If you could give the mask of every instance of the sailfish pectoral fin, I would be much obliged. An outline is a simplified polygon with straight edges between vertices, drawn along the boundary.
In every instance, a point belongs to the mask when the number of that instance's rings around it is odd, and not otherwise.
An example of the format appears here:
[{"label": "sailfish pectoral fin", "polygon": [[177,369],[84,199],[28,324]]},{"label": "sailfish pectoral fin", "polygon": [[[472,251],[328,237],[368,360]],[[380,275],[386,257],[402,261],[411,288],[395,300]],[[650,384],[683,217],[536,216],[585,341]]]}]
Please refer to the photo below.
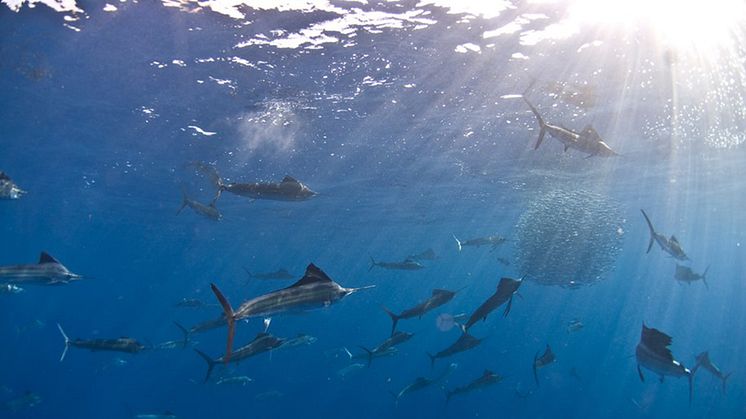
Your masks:
[{"label": "sailfish pectoral fin", "polygon": [[645,379],[640,367],[639,363],[637,366],[637,368],[638,374],[641,380],[641,382],[645,382]]},{"label": "sailfish pectoral fin", "polygon": [[228,326],[228,333],[226,351],[224,361],[227,365],[230,359],[235,332],[235,322],[234,313],[230,304],[226,298],[215,284],[211,283],[211,289],[222,306]]},{"label": "sailfish pectoral fin", "polygon": [[538,139],[534,147],[534,150],[537,150],[539,148],[543,141],[546,133],[546,129],[542,127],[540,131]]},{"label": "sailfish pectoral fin", "polygon": [[506,317],[507,317],[510,311],[512,304],[513,298],[512,294],[504,311],[503,316]]}]

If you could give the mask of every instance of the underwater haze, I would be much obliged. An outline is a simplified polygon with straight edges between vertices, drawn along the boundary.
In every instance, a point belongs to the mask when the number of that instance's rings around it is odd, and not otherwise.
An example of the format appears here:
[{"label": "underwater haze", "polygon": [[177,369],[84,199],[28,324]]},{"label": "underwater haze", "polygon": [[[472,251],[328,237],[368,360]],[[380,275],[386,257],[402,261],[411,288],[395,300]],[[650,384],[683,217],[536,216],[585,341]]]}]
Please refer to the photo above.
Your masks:
[{"label": "underwater haze", "polygon": [[[554,0],[509,1],[405,0],[164,0],[158,1],[0,0],[0,360],[0,418],[579,418],[746,418],[746,377],[741,356],[746,348],[746,143],[746,4],[737,0],[707,2]],[[228,326],[236,322],[230,356]]]}]

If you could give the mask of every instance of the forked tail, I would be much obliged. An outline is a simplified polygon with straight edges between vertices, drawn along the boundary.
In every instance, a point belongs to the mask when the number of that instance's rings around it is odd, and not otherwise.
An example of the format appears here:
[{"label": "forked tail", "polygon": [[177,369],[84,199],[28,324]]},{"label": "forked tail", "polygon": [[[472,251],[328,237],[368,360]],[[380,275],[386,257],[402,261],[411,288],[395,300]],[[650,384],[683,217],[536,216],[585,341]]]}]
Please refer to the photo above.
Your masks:
[{"label": "forked tail", "polygon": [[400,317],[396,314],[387,309],[386,307],[382,306],[382,309],[388,314],[392,321],[391,337],[392,336],[393,336],[395,332]]},{"label": "forked tail", "polygon": [[367,365],[369,368],[371,364],[373,359],[374,354],[372,351],[365,347],[358,345],[359,348],[365,351],[368,358],[368,362]]},{"label": "forked tail", "polygon": [[196,353],[202,357],[206,362],[208,366],[208,367],[204,381],[204,383],[208,381],[214,368],[214,367],[217,363],[216,361],[211,358],[206,354],[198,349],[194,349]]},{"label": "forked tail", "polygon": [[727,394],[727,391],[726,386],[728,378],[732,375],[732,372],[727,374],[722,377],[722,386],[723,394]]},{"label": "forked tail", "polygon": [[223,362],[228,363],[230,359],[235,332],[235,322],[234,313],[230,304],[226,298],[214,283],[211,283],[211,289],[216,296],[224,311],[224,313],[228,327],[228,333],[226,349],[226,353]]},{"label": "forked tail", "polygon": [[179,328],[182,333],[184,337],[183,341],[182,342],[182,348],[186,348],[188,346],[189,340],[191,334],[190,331],[183,326],[179,323],[175,321],[173,323]]},{"label": "forked tail", "polygon": [[653,245],[655,238],[655,234],[656,234],[653,226],[646,213],[641,209],[642,214],[644,217],[646,221],[650,231],[650,238],[648,247],[646,253],[649,253]]},{"label": "forked tail", "polygon": [[546,133],[546,124],[538,111],[528,100],[524,94],[522,98],[529,107],[532,112],[535,116],[540,127],[540,131],[538,139],[534,147],[535,150],[538,149],[541,144],[542,143]]},{"label": "forked tail", "polygon": [[708,272],[711,265],[708,265],[704,272],[702,274],[702,278],[703,282],[707,289],[709,289],[709,286],[706,279],[706,276]]},{"label": "forked tail", "polygon": [[437,356],[433,355],[428,352],[427,355],[430,358],[431,362],[431,368],[434,368],[434,365],[437,358]]},{"label": "forked tail", "polygon": [[369,256],[371,261],[371,262],[370,266],[368,270],[370,272],[376,265],[377,267],[377,262],[374,260],[372,256]]},{"label": "forked tail", "polygon": [[65,346],[60,358],[61,363],[64,359],[69,348],[70,344],[70,340],[59,323],[57,323],[57,326],[64,339]]}]

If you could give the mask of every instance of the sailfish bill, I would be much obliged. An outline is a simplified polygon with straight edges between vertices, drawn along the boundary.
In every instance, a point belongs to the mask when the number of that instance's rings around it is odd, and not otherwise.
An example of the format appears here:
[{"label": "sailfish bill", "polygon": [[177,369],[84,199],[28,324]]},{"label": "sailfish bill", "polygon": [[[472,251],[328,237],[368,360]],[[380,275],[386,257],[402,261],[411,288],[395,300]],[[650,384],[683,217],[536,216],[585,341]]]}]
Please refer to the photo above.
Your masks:
[{"label": "sailfish bill", "polygon": [[228,335],[226,347],[226,353],[223,359],[226,364],[230,359],[235,332],[235,325],[236,321],[253,317],[266,317],[271,315],[295,311],[304,311],[328,306],[357,291],[374,287],[374,285],[357,288],[346,288],[339,285],[314,264],[309,264],[303,277],[291,286],[268,293],[243,302],[235,311],[228,300],[215,284],[211,284],[211,288],[223,309],[225,318],[228,328]]}]

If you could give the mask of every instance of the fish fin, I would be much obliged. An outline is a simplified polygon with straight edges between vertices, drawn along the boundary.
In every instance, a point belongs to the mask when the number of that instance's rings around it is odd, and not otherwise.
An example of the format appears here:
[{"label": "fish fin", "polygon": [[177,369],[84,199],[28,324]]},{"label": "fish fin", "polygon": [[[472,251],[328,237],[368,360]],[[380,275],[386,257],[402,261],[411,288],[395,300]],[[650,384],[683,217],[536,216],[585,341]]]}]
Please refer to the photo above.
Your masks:
[{"label": "fish fin", "polygon": [[434,368],[434,365],[436,360],[436,356],[433,355],[428,352],[427,354],[431,361],[431,368]]},{"label": "fish fin", "polygon": [[539,136],[536,143],[534,147],[534,150],[537,150],[540,146],[544,139],[546,133],[546,129],[542,127],[540,131]]},{"label": "fish fin", "polygon": [[368,270],[370,272],[376,265],[376,261],[372,258],[374,257],[370,256],[369,257],[371,261],[371,262],[370,266]]},{"label": "fish fin", "polygon": [[224,360],[226,364],[229,362],[232,350],[232,346],[235,333],[235,322],[234,313],[229,302],[219,289],[214,283],[211,283],[211,288],[213,292],[223,308],[228,327],[228,335],[227,339],[226,352]]},{"label": "fish fin", "polygon": [[726,386],[728,378],[732,375],[732,372],[727,374],[722,377],[722,386],[723,394],[727,394],[727,391]]},{"label": "fish fin", "polygon": [[650,235],[649,244],[646,253],[649,253],[652,248],[654,242],[655,236],[655,231],[652,224],[644,210],[641,209],[642,215],[643,215],[648,226],[650,231]]},{"label": "fish fin", "polygon": [[373,359],[373,352],[367,348],[363,346],[358,345],[359,348],[364,350],[367,354],[368,358],[368,362],[367,366],[370,367],[371,364]]},{"label": "fish fin", "polygon": [[182,199],[181,204],[177,211],[176,212],[175,214],[177,217],[188,204],[186,192],[182,186]]},{"label": "fish fin", "polygon": [[351,352],[345,347],[343,347],[343,349],[349,358],[351,361],[353,357],[353,356]]},{"label": "fish fin", "polygon": [[188,345],[190,336],[190,332],[184,326],[179,323],[175,321],[173,323],[178,327],[183,334],[184,336],[182,347],[182,348],[186,348]]},{"label": "fish fin", "polygon": [[70,340],[59,323],[57,323],[57,326],[64,339],[65,346],[60,358],[61,363],[64,359],[69,348],[70,344]]},{"label": "fish fin", "polygon": [[638,363],[637,368],[638,374],[640,378],[641,382],[645,382],[645,379],[640,366]]},{"label": "fish fin", "polygon": [[512,304],[513,298],[512,294],[504,311],[503,316],[506,317],[507,317],[510,311]]},{"label": "fish fin", "polygon": [[691,406],[693,394],[693,377],[691,373],[686,377],[688,378],[689,390],[688,398],[689,406]]},{"label": "fish fin", "polygon": [[205,378],[203,382],[205,383],[208,382],[215,365],[217,364],[217,362],[208,356],[208,355],[201,351],[195,348],[194,351],[203,358],[206,362],[208,366],[208,367]]},{"label": "fish fin", "polygon": [[38,264],[53,263],[58,264],[62,264],[56,259],[46,252],[42,251],[44,252],[41,252]]},{"label": "fish fin", "polygon": [[282,179],[282,183],[300,183],[299,181],[292,177],[288,175],[287,175]]},{"label": "fish fin", "polygon": [[324,272],[314,264],[310,263],[307,267],[303,277],[287,288],[288,289],[305,285],[317,283],[329,283],[333,282],[331,278]]},{"label": "fish fin", "polygon": [[392,312],[386,308],[387,307],[382,306],[382,309],[388,314],[392,321],[391,337],[392,336],[393,336],[395,332],[397,324],[400,318],[398,315]]},{"label": "fish fin", "polygon": [[462,249],[462,244],[460,240],[454,234],[453,237],[455,240],[457,244],[458,251],[460,252]]}]

